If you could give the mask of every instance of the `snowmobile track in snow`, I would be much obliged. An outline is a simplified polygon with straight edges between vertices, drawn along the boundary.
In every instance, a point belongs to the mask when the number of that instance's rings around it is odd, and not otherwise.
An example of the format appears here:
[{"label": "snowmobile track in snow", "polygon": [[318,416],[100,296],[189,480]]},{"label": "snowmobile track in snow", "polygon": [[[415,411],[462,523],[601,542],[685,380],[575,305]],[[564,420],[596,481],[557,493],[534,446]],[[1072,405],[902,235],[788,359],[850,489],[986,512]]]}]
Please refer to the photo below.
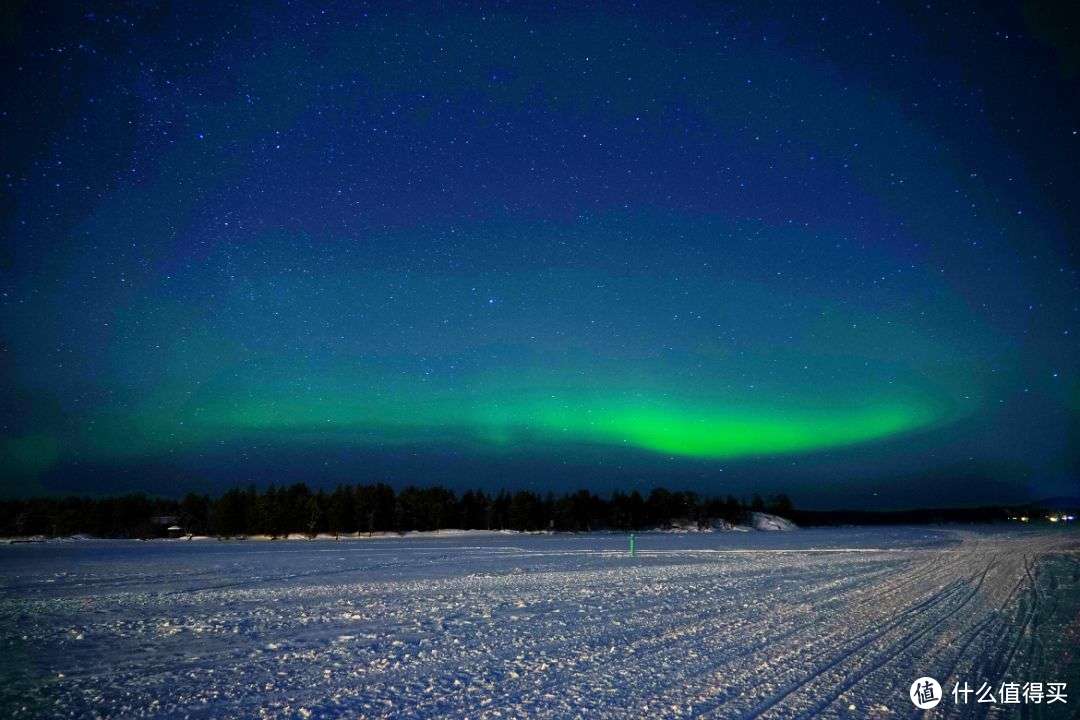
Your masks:
[{"label": "snowmobile track in snow", "polygon": [[1080,694],[1076,640],[1080,635],[1080,535],[1074,532],[905,528],[801,531],[787,534],[641,535],[638,558],[628,558],[619,535],[468,538],[288,543],[153,543],[93,542],[0,548],[0,715],[7,717],[217,718],[224,717],[475,718],[762,718],[1073,717],[1080,695],[1063,706],[956,705],[950,696],[933,712],[918,711],[908,701],[908,687],[919,675],[935,676],[948,693],[955,683],[1064,682]]}]

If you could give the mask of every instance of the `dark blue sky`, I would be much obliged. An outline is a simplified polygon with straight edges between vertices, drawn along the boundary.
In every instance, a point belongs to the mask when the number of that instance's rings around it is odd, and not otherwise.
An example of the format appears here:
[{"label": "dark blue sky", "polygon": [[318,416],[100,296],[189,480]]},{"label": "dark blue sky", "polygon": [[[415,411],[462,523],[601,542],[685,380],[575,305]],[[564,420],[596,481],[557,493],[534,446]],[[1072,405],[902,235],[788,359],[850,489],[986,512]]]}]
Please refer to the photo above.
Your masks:
[{"label": "dark blue sky", "polygon": [[1062,4],[734,3],[717,6],[678,5],[197,3],[13,3],[4,9],[3,164],[0,330],[3,406],[0,416],[0,493],[214,490],[236,483],[374,481],[607,490],[663,484],[717,493],[785,490],[803,505],[885,506],[976,503],[1076,493],[1080,459],[1077,241],[1080,129],[1076,16]]}]

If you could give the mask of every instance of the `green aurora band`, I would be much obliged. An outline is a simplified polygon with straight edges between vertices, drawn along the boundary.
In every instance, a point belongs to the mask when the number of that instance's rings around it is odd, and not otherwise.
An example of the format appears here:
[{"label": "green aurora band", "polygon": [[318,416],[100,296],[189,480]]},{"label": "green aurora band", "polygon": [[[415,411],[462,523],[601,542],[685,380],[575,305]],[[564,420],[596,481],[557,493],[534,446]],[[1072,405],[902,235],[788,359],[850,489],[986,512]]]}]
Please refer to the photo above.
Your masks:
[{"label": "green aurora band", "polygon": [[659,453],[696,458],[726,458],[812,451],[876,440],[930,426],[942,417],[931,404],[911,401],[829,410],[709,407],[673,403],[667,399],[631,402],[619,399],[602,401],[550,398],[511,402],[485,402],[472,405],[444,400],[424,403],[283,401],[246,403],[213,414],[204,420],[231,434],[280,433],[313,439],[334,437],[346,442],[415,443],[454,439],[478,442],[497,448],[574,443],[624,446]]},{"label": "green aurora band", "polygon": [[287,395],[270,399],[265,395],[178,406],[158,402],[129,413],[103,413],[69,435],[42,434],[2,439],[0,459],[32,489],[38,477],[68,462],[137,462],[162,456],[185,457],[232,448],[282,446],[317,448],[458,448],[474,455],[544,455],[555,458],[596,457],[595,452],[620,455],[637,452],[705,462],[815,452],[889,439],[939,426],[955,418],[939,404],[925,399],[879,399],[874,403],[818,408],[803,404],[785,407],[738,404],[679,402],[669,397],[580,397],[576,392],[506,401],[447,397],[368,397],[364,400]]},{"label": "green aurora band", "polygon": [[957,419],[960,407],[941,386],[914,382],[888,384],[853,374],[834,384],[771,386],[766,393],[702,383],[696,396],[675,376],[661,381],[655,373],[621,374],[540,370],[467,375],[452,383],[430,383],[411,375],[372,369],[295,374],[279,368],[263,373],[223,376],[194,394],[181,385],[161,386],[138,402],[101,410],[73,425],[51,433],[5,438],[0,448],[9,466],[29,479],[67,461],[132,462],[163,456],[178,457],[236,447],[303,446],[310,448],[459,448],[478,455],[537,454],[565,458],[580,453],[644,453],[706,461],[818,452],[893,438],[942,426]]}]

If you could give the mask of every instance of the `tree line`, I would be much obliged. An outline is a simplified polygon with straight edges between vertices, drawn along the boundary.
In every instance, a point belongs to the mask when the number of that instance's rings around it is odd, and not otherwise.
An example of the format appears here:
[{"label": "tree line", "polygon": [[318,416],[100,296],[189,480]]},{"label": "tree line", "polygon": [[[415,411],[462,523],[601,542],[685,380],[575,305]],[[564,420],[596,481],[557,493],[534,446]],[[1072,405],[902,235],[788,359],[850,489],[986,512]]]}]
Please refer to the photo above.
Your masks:
[{"label": "tree line", "polygon": [[234,488],[217,497],[192,493],[180,500],[151,497],[140,494],[100,498],[81,497],[43,498],[0,501],[0,534],[7,536],[66,536],[79,534],[115,538],[142,538],[168,535],[170,527],[179,526],[181,533],[227,537],[259,534],[277,537],[298,533],[306,535],[471,529],[537,531],[641,530],[689,522],[704,526],[721,519],[733,523],[746,522],[751,511],[764,511],[790,516],[793,503],[783,494],[767,498],[703,497],[696,493],[655,488],[649,494],[617,492],[605,498],[583,489],[567,494],[471,490],[458,494],[444,487],[407,487],[397,492],[387,484],[342,485],[331,491],[313,491],[302,483],[279,488]]}]

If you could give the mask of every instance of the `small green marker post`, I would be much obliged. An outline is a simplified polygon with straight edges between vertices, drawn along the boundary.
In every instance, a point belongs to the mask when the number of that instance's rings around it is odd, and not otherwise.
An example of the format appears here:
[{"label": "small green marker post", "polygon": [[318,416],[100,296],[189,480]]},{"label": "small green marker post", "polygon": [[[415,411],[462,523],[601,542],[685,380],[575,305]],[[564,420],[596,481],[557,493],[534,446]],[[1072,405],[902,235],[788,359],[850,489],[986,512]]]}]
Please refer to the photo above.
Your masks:
[{"label": "small green marker post", "polygon": [[635,540],[635,536],[632,532],[629,536],[629,553],[630,557],[635,557],[636,553]]}]

